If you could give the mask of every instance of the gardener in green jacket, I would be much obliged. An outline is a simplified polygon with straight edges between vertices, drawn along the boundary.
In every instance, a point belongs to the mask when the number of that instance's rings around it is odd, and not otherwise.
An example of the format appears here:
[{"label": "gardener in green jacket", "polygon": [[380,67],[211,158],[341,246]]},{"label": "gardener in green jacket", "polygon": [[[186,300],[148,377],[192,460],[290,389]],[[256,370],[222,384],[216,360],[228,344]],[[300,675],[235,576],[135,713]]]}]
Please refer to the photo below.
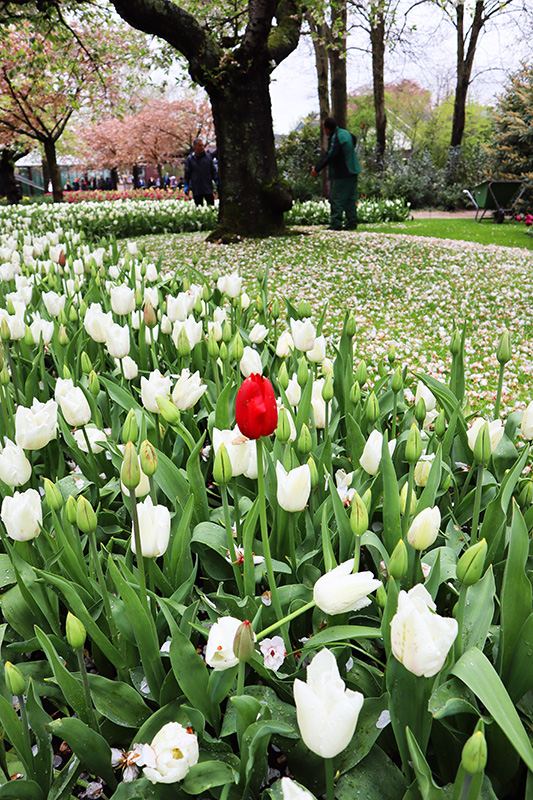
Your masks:
[{"label": "gardener in green jacket", "polygon": [[360,167],[355,148],[356,140],[354,136],[346,130],[338,127],[334,118],[328,116],[323,123],[324,130],[328,136],[328,149],[326,155],[311,170],[311,176],[316,177],[327,164],[328,168],[328,177],[331,182],[330,199],[330,230],[342,230],[343,213],[347,214],[345,229],[350,230],[357,228],[357,184]]}]

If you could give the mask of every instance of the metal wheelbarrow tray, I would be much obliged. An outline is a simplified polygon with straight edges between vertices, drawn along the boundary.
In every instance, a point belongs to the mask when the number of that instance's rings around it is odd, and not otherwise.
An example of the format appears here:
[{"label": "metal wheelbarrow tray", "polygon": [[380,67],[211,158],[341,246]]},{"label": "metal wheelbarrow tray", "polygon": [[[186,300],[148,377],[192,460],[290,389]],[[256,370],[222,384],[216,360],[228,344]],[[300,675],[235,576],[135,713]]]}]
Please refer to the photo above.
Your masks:
[{"label": "metal wheelbarrow tray", "polygon": [[[525,189],[525,184],[521,181],[488,180],[474,187],[471,192],[466,189],[462,191],[467,194],[474,204],[476,208],[476,212],[475,221],[481,221],[487,211],[492,211],[493,221],[499,223],[503,223],[506,214],[511,216],[515,207],[522,195]],[[483,212],[478,220],[479,211]]]}]

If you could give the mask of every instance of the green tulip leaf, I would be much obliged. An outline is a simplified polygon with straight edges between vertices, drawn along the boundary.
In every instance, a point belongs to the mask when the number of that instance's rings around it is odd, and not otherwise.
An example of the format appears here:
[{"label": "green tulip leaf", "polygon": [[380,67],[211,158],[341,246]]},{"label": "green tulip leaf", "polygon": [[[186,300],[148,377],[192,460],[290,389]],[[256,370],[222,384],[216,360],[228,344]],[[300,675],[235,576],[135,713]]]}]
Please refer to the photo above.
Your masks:
[{"label": "green tulip leaf", "polygon": [[191,795],[197,795],[208,790],[213,787],[220,786],[230,783],[234,784],[238,778],[238,773],[228,764],[223,761],[204,761],[192,766],[180,785],[184,792]]},{"label": "green tulip leaf", "polygon": [[407,786],[405,778],[402,773],[389,757],[375,744],[368,754],[355,766],[341,776],[335,786],[335,794],[336,800],[403,800]]},{"label": "green tulip leaf", "polygon": [[102,777],[112,787],[116,787],[116,780],[111,764],[111,748],[104,738],[98,733],[90,728],[77,718],[71,717],[52,721],[47,725],[50,732],[66,741],[86,769],[91,773]]},{"label": "green tulip leaf", "polygon": [[120,726],[138,728],[147,720],[151,711],[135,689],[126,683],[115,680],[110,680],[98,674],[89,674],[88,677],[92,700],[98,713]]},{"label": "green tulip leaf", "polygon": [[313,649],[317,647],[321,647],[338,642],[362,639],[381,639],[381,632],[380,628],[376,627],[353,625],[340,625],[338,626],[329,626],[319,631],[310,638],[304,645],[304,650]]},{"label": "green tulip leaf", "polygon": [[475,584],[468,587],[463,622],[463,649],[466,650],[472,647],[483,649],[491,626],[494,614],[494,601],[496,590],[492,565],[486,571],[484,576]]},{"label": "green tulip leaf", "polygon": [[31,780],[14,780],[0,786],[0,798],[3,800],[44,800],[45,796],[42,789],[37,783]]},{"label": "green tulip leaf", "polygon": [[533,748],[512,701],[496,671],[484,654],[478,648],[470,648],[459,660],[452,669],[452,673],[462,680],[473,692],[489,712],[517,752],[526,764],[529,770],[533,771]]},{"label": "green tulip leaf", "polygon": [[400,509],[400,496],[397,478],[395,470],[389,450],[387,436],[383,435],[382,450],[380,468],[383,484],[383,541],[390,556],[402,536]]},{"label": "green tulip leaf", "polygon": [[452,715],[466,713],[479,716],[479,712],[475,704],[475,698],[471,691],[459,680],[455,678],[451,679],[440,685],[434,690],[430,698],[428,705],[429,710],[435,719],[441,719]]},{"label": "green tulip leaf", "polygon": [[450,795],[433,781],[432,772],[416,739],[408,727],[406,733],[408,747],[419,790],[423,800],[446,800]]}]

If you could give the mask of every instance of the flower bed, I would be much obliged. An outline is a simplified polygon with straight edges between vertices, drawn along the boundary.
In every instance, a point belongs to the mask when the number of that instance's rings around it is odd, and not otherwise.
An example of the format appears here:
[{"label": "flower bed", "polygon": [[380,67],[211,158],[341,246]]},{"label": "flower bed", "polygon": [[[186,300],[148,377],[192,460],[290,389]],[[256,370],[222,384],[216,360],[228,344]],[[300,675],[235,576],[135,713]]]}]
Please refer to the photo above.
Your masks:
[{"label": "flower bed", "polygon": [[[530,734],[533,675],[530,637],[533,614],[529,561],[533,484],[529,477],[533,406],[499,420],[501,383],[492,420],[474,419],[465,399],[465,340],[458,330],[452,335],[450,374],[409,376],[393,352],[371,382],[366,362],[355,357],[356,319],[346,312],[333,347],[322,334],[325,316],[304,296],[297,305],[269,293],[270,260],[258,261],[253,303],[237,273],[203,274],[195,256],[177,273],[161,272],[135,245],[89,244],[76,232],[20,232],[14,223],[1,242],[0,462],[3,690],[0,699],[0,724],[5,755],[0,761],[0,796],[144,798],[336,798],[340,800],[431,796],[521,797],[533,762]],[[497,354],[502,380],[511,355],[508,333],[502,335]]]}]

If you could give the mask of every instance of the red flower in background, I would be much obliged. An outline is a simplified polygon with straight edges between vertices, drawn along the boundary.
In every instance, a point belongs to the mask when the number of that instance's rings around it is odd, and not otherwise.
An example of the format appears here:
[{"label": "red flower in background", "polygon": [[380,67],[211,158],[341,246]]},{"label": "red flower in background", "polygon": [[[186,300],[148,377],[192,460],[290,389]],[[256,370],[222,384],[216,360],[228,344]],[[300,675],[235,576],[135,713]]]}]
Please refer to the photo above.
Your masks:
[{"label": "red flower in background", "polygon": [[258,439],[263,436],[267,436],[273,433],[277,426],[278,413],[276,399],[272,385],[268,379],[258,374],[251,374],[242,384],[237,394],[235,411],[237,424],[242,434],[251,439]]}]

